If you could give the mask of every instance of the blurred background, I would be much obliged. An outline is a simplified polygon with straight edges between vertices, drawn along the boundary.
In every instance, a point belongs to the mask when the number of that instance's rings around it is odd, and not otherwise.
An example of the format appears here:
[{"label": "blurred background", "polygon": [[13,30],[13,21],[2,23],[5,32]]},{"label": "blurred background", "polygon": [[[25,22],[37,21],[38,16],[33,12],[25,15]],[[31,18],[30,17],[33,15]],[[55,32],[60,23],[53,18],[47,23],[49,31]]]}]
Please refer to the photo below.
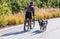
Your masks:
[{"label": "blurred background", "polygon": [[50,19],[60,17],[60,0],[0,0],[0,28],[5,27],[12,25],[18,25],[24,23],[24,17],[26,9],[31,1],[33,1],[35,10],[35,12],[36,16],[35,14],[36,20],[40,20],[46,18],[46,19]]}]

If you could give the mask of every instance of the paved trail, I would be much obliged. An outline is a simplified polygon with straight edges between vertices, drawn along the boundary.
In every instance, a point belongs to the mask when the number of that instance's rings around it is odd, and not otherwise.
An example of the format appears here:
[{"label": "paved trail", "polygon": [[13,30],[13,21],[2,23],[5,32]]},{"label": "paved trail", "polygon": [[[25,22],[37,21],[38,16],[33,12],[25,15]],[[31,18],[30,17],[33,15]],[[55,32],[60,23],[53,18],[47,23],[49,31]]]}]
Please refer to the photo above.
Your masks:
[{"label": "paved trail", "polygon": [[36,22],[36,24],[34,28],[35,29],[33,29],[28,32],[24,32],[23,28],[23,24],[14,26],[7,28],[1,29],[0,32],[0,39],[60,39],[60,18],[56,18],[52,19],[49,19],[48,22],[47,30],[45,32],[41,33],[40,31],[38,22]]}]

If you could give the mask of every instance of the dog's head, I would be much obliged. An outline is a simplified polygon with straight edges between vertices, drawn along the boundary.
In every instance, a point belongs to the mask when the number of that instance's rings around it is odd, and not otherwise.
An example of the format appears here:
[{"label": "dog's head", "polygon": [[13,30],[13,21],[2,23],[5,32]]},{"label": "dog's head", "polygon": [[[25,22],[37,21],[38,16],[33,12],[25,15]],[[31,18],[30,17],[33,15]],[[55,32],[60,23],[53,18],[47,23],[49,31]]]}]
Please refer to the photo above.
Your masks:
[{"label": "dog's head", "polygon": [[46,20],[40,20],[38,21],[39,25],[47,25],[48,23],[48,21]]},{"label": "dog's head", "polygon": [[38,24],[39,23],[43,22],[43,20],[38,20]]},{"label": "dog's head", "polygon": [[39,25],[41,26],[43,21],[42,20],[38,20]]}]

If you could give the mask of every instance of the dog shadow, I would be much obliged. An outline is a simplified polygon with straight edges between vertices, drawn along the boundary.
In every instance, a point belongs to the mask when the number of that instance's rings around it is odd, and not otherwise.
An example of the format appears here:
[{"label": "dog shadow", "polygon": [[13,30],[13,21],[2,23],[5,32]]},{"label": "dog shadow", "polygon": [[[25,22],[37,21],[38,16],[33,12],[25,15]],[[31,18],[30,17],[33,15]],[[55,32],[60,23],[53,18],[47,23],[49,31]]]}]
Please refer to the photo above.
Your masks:
[{"label": "dog shadow", "polygon": [[25,33],[25,31],[21,31],[19,32],[14,32],[5,34],[1,35],[2,37],[7,36],[16,35]]},{"label": "dog shadow", "polygon": [[35,35],[37,34],[44,33],[42,31],[38,30],[31,32]]}]

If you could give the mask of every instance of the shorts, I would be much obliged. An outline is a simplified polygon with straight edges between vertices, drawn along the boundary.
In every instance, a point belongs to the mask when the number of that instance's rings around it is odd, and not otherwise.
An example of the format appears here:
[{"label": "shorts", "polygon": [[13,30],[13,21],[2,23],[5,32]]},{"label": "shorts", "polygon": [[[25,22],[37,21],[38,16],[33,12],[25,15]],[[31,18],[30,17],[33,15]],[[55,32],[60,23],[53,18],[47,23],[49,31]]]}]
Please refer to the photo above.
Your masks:
[{"label": "shorts", "polygon": [[32,15],[31,12],[26,12],[25,16],[26,20],[27,18],[32,19]]}]

